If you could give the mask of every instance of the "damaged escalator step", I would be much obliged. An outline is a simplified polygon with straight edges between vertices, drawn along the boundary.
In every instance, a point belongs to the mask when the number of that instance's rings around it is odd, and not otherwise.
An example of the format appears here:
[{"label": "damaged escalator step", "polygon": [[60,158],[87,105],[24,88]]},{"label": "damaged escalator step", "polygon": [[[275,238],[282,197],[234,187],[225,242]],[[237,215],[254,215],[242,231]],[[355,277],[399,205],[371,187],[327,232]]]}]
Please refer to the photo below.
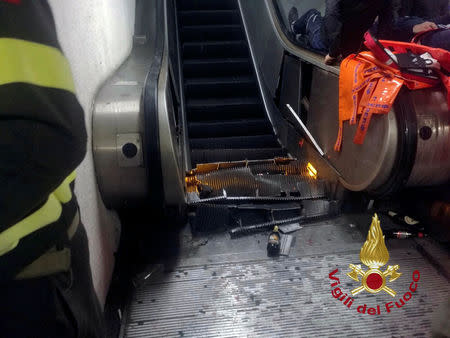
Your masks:
[{"label": "damaged escalator step", "polygon": [[247,136],[227,137],[205,138],[190,139],[190,145],[192,149],[230,149],[253,148],[275,148],[279,145],[276,139],[273,135],[270,134],[266,135]]},{"label": "damaged escalator step", "polygon": [[301,217],[303,208],[301,207],[300,207],[296,209],[286,210],[279,210],[273,209],[272,212],[273,219],[276,221],[278,220],[282,220],[288,218],[292,218]]},{"label": "damaged escalator step", "polygon": [[[211,165],[205,164],[198,166],[193,173],[198,181],[211,187],[215,193],[210,196],[214,197],[218,197],[217,192],[222,196],[223,189],[227,192],[227,198],[249,198],[253,197],[257,199],[272,198],[279,200],[298,200],[317,199],[326,197],[326,193],[324,189],[324,182],[321,180],[314,180],[309,177],[302,168],[306,167],[305,162],[292,159],[274,161],[272,157],[272,159],[261,161],[218,163]],[[287,217],[285,209],[278,216],[278,210],[273,210],[273,219]],[[301,193],[297,190],[300,186]],[[208,142],[204,144],[209,144],[212,142]]]},{"label": "damaged escalator step", "polygon": [[245,38],[245,36],[241,25],[236,24],[234,25],[210,25],[190,26],[186,26],[181,29],[181,34],[182,40],[186,42],[199,41],[210,41],[233,40],[241,40]]},{"label": "damaged escalator step", "polygon": [[254,135],[258,135],[269,134],[272,130],[270,123],[265,119],[248,119],[246,120],[218,121],[208,122],[197,122],[189,123],[189,136],[192,138],[209,138],[229,136]]},{"label": "damaged escalator step", "polygon": [[193,232],[211,232],[216,231],[221,229],[225,229],[229,226],[231,219],[231,212],[228,206],[224,205],[215,205],[201,204],[196,209],[195,216],[191,217],[189,221],[191,225]]},{"label": "damaged escalator step", "polygon": [[312,180],[310,185],[311,191],[311,195],[313,196],[324,195],[325,193],[325,183],[322,181],[316,180]]},{"label": "damaged escalator step", "polygon": [[284,225],[279,226],[279,229],[282,234],[290,234],[288,233],[294,232],[303,228],[299,225],[301,224],[297,222],[298,223],[292,223]]},{"label": "damaged escalator step", "polygon": [[318,197],[322,197],[326,195],[325,184],[323,181],[308,179],[299,182],[295,185],[297,185],[298,193],[303,197],[309,197],[313,198]]},{"label": "damaged escalator step", "polygon": [[247,225],[242,225],[232,228],[229,232],[231,237],[235,238],[271,230],[275,225],[279,226],[285,224],[298,223],[302,224],[337,215],[339,211],[337,201],[317,200],[306,200],[302,201],[303,207],[303,211],[301,216],[289,218],[284,218],[263,223]]},{"label": "damaged escalator step", "polygon": [[294,236],[292,235],[283,234],[282,236],[281,234],[280,251],[280,255],[283,256],[289,256],[289,254],[292,244],[294,240]]},{"label": "damaged escalator step", "polygon": [[187,42],[183,43],[182,48],[182,52],[183,58],[187,59],[200,58],[221,58],[228,57],[233,58],[248,57],[249,53],[247,45],[244,40],[237,40],[233,41],[205,41]]},{"label": "damaged escalator step", "polygon": [[224,10],[184,10],[177,12],[182,26],[197,25],[211,25],[236,24],[240,24],[240,19],[239,10],[235,9],[228,9]]},{"label": "damaged escalator step", "polygon": [[303,204],[303,212],[302,216],[304,219],[311,220],[318,219],[318,218],[334,216],[338,215],[340,211],[338,201],[330,200],[332,201],[326,200],[306,200],[302,202]]},{"label": "damaged escalator step", "polygon": [[280,224],[284,224],[301,221],[301,217],[297,217],[295,218],[287,219],[283,220],[273,221],[263,223],[247,225],[242,225],[233,228],[229,231],[231,238],[237,238],[243,236],[250,235],[262,232],[271,230],[275,226],[279,226]]}]

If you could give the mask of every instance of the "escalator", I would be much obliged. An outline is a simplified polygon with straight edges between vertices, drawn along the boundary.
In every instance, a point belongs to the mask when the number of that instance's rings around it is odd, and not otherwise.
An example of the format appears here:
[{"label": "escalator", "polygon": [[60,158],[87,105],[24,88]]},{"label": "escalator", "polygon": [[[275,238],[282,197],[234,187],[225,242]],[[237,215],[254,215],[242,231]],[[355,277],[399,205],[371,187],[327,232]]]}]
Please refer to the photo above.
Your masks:
[{"label": "escalator", "polygon": [[185,125],[192,169],[187,174],[187,199],[192,211],[191,224],[195,232],[207,232],[231,227],[234,234],[267,229],[278,223],[325,216],[334,209],[328,200],[324,182],[310,178],[304,161],[290,157],[279,141],[264,104],[237,0],[216,1],[198,0],[176,1],[176,17],[178,25],[179,53],[182,79],[180,89],[183,94],[185,110]]},{"label": "escalator", "polygon": [[[349,264],[358,264],[360,250],[366,238],[373,210],[365,212],[369,201],[364,195],[349,196],[349,204],[344,205],[346,193],[335,176],[303,138],[298,129],[281,111],[287,102],[307,118],[301,102],[304,94],[311,100],[311,110],[317,111],[317,104],[329,105],[337,94],[327,78],[317,80],[316,73],[326,71],[312,68],[314,63],[298,65],[292,55],[272,52],[269,45],[258,44],[268,54],[266,64],[256,57],[253,39],[259,30],[266,36],[270,25],[264,18],[268,13],[262,0],[160,0],[146,3],[154,18],[152,34],[142,35],[137,41],[148,41],[150,35],[155,37],[154,49],[145,49],[145,61],[152,64],[146,72],[144,89],[142,115],[135,119],[145,121],[145,128],[125,131],[118,140],[136,145],[137,152],[143,152],[140,163],[135,157],[122,156],[119,170],[105,162],[104,171],[118,173],[116,180],[105,180],[103,191],[119,182],[125,185],[133,182],[142,189],[135,200],[145,200],[143,214],[134,214],[136,209],[127,209],[129,217],[125,217],[121,263],[123,271],[133,270],[131,293],[123,296],[125,287],[119,287],[120,300],[126,304],[117,311],[121,321],[120,337],[223,337],[395,336],[405,334],[425,337],[431,330],[434,308],[449,292],[450,265],[447,254],[438,243],[426,238],[386,241],[392,264],[399,264],[403,275],[393,286],[399,295],[407,294],[415,269],[420,270],[420,289],[403,309],[399,308],[373,317],[360,313],[357,306],[377,307],[393,301],[390,295],[365,293],[355,298],[355,306],[349,311],[331,292],[329,274],[337,268],[345,293],[357,286],[347,275]],[[267,256],[267,236],[275,226],[295,227],[287,254],[275,258]],[[169,218],[159,219],[147,211],[163,204],[167,206],[182,205],[189,219],[185,227],[174,227]],[[130,205],[137,189],[126,188],[119,192],[108,206]],[[380,215],[384,232],[399,228],[386,215]],[[140,259],[150,252],[145,268],[137,272],[134,252]],[[250,32],[251,15],[257,23],[259,14],[264,25]],[[111,142],[116,146],[116,130],[112,130]],[[245,6],[259,8],[245,14]],[[145,173],[148,183],[144,184],[139,175]],[[182,208],[166,209],[177,214]],[[280,59],[291,59],[291,67]],[[308,74],[314,77],[307,87]],[[265,65],[266,75],[258,73]],[[318,99],[318,92],[329,97]],[[143,196],[152,196],[150,204]],[[277,90],[282,92],[277,103]],[[135,46],[132,54],[143,46]],[[138,63],[132,58],[129,66]],[[421,318],[415,322],[409,318]]]},{"label": "escalator", "polygon": [[203,163],[269,159],[286,155],[274,134],[272,126],[267,117],[259,91],[237,2],[233,0],[218,1],[196,0],[178,2],[177,15],[179,24],[181,55],[183,70],[185,97],[192,166]]}]

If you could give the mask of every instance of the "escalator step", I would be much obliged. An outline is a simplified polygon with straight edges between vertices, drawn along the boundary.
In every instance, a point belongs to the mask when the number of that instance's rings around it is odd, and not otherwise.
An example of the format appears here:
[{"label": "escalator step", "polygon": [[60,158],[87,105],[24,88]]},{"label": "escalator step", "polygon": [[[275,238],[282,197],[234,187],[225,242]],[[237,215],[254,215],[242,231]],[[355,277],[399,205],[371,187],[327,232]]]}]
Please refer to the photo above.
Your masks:
[{"label": "escalator step", "polygon": [[183,58],[187,59],[202,58],[222,58],[226,57],[237,58],[248,57],[249,53],[248,48],[244,40],[237,40],[233,41],[211,41],[193,42],[189,42],[183,43],[182,48]]},{"label": "escalator step", "polygon": [[273,127],[267,118],[255,76],[237,0],[178,0],[177,5],[179,10],[177,11],[180,32],[181,54],[184,82],[184,92],[188,132],[191,149],[191,156],[193,163],[209,163],[207,162],[267,159],[286,155],[273,132]]},{"label": "escalator step", "polygon": [[203,122],[199,122],[189,123],[189,138],[209,138],[227,136],[254,135],[262,135],[272,133],[272,128],[270,122],[264,118],[259,119],[251,119],[241,120],[225,121]]},{"label": "escalator step", "polygon": [[238,8],[236,0],[222,0],[218,1],[206,0],[183,0],[179,2],[179,8],[182,10],[204,10],[225,9],[234,9]]},{"label": "escalator step", "polygon": [[234,77],[208,78],[193,78],[185,80],[185,96],[190,98],[213,97],[232,97],[253,96],[257,95],[257,86],[253,77],[249,76],[236,76]]},{"label": "escalator step", "polygon": [[275,148],[255,149],[221,149],[220,151],[215,149],[213,150],[191,149],[191,160],[194,168],[196,164],[206,163],[221,162],[227,162],[243,160],[253,160],[270,159],[285,156],[285,153],[279,146]]},{"label": "escalator step", "polygon": [[233,76],[251,75],[252,70],[250,62],[248,58],[236,58],[232,59],[228,58],[229,59],[199,59],[185,60],[183,63],[183,69],[185,78],[194,77],[210,77]]},{"label": "escalator step", "polygon": [[191,41],[212,41],[235,40],[240,40],[246,37],[240,25],[201,25],[199,26],[186,26],[181,29],[181,34],[182,40],[186,42]]},{"label": "escalator step", "polygon": [[244,136],[223,137],[207,138],[190,138],[191,149],[230,149],[253,148],[274,148],[280,145],[273,134],[268,134],[266,135]]},{"label": "escalator step", "polygon": [[179,18],[182,26],[201,25],[219,25],[240,24],[240,16],[238,10],[208,10],[198,11],[194,10],[184,11],[183,10],[178,12]]},{"label": "escalator step", "polygon": [[204,99],[188,100],[186,105],[188,114],[189,121],[205,121],[228,120],[239,118],[247,118],[264,117],[263,108],[259,99],[257,98],[247,98],[235,99],[237,98],[229,99],[224,98],[222,99]]}]

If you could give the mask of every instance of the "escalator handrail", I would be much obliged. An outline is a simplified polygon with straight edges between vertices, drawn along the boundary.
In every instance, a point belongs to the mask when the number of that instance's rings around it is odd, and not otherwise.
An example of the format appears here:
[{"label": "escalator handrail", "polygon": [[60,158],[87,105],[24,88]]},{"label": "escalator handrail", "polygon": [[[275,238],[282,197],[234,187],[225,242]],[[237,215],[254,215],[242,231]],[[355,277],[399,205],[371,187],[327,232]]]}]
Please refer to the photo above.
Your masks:
[{"label": "escalator handrail", "polygon": [[174,2],[175,17],[176,15],[175,24],[176,43],[177,63],[179,78],[179,95],[180,99],[181,119],[182,134],[183,144],[183,158],[186,170],[191,170],[191,162],[189,141],[188,130],[187,116],[185,99],[184,88],[184,78],[181,59],[181,53],[180,42],[179,33],[180,35],[179,27],[179,23],[177,19],[177,2],[174,0],[170,0]]},{"label": "escalator handrail", "polygon": [[[159,136],[158,109],[158,85],[160,76],[165,44],[165,33],[163,30],[155,39],[155,49],[153,61],[148,72],[144,82],[143,97],[142,97],[144,117],[144,125],[145,131],[143,139],[145,152],[144,161],[147,172],[149,178],[148,183],[149,198],[151,203],[156,207],[163,207],[163,201],[160,196],[164,196],[163,185]],[[164,14],[165,0],[157,0],[156,9],[157,13],[156,18],[157,22],[157,27],[165,27],[165,16]]]}]

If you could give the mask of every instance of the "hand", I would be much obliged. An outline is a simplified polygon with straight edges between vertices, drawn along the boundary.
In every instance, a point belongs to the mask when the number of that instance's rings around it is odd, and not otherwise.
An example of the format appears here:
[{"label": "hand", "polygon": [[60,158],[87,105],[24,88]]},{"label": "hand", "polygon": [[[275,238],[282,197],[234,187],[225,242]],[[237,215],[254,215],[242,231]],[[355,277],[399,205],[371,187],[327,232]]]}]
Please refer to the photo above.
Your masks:
[{"label": "hand", "polygon": [[325,57],[324,61],[326,65],[332,65],[336,62],[337,58],[335,57],[331,57],[328,53]]},{"label": "hand", "polygon": [[413,29],[413,33],[416,34],[426,31],[431,30],[437,29],[438,28],[436,24],[432,22],[425,22],[414,26]]}]

